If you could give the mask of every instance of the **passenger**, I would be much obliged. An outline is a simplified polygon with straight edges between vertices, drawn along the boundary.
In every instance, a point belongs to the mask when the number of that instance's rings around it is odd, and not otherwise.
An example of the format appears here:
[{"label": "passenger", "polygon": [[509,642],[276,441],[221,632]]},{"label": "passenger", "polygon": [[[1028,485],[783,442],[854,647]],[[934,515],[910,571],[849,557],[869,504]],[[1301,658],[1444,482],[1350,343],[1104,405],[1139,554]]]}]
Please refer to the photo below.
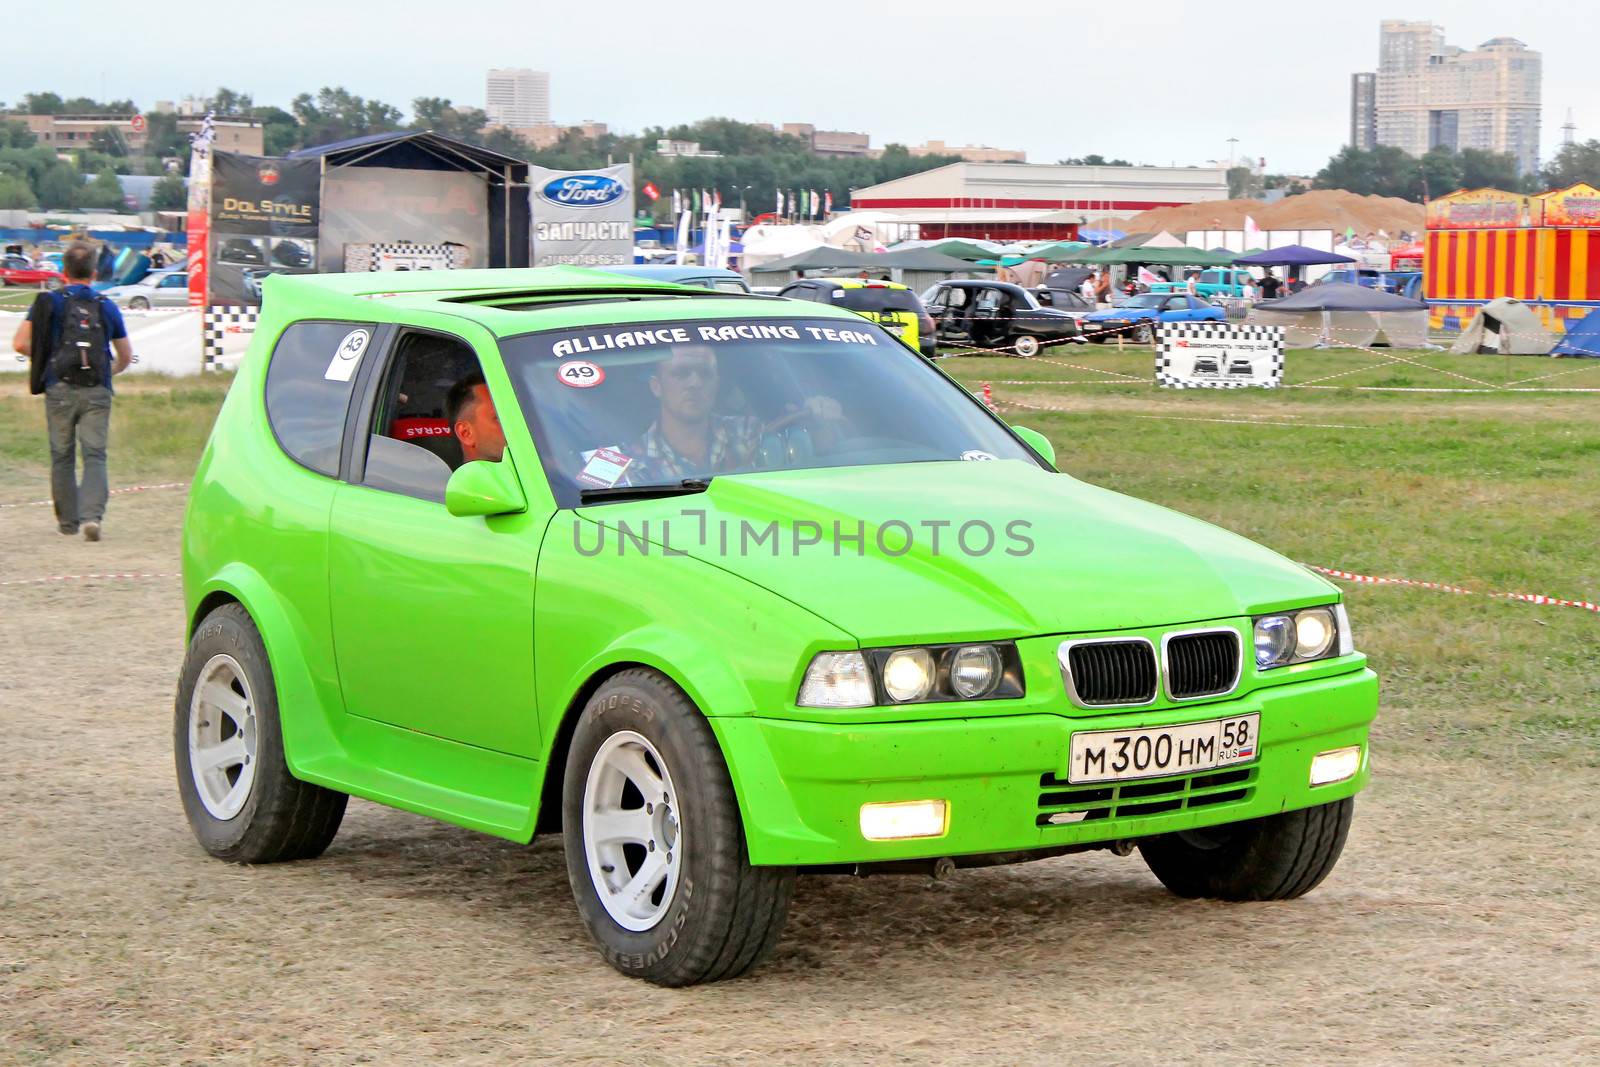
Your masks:
[{"label": "passenger", "polygon": [[453,384],[446,397],[446,417],[461,449],[464,462],[479,460],[499,462],[504,454],[505,440],[501,423],[481,372],[475,372]]},{"label": "passenger", "polygon": [[765,426],[756,416],[719,415],[713,412],[720,386],[717,355],[708,344],[675,345],[670,356],[658,365],[648,384],[659,403],[659,415],[635,444],[625,451],[634,459],[627,478],[634,485],[661,484],[747,469],[753,464],[763,435],[783,428],[805,417],[834,421],[843,415],[838,400],[822,396],[808,397],[799,408]]}]

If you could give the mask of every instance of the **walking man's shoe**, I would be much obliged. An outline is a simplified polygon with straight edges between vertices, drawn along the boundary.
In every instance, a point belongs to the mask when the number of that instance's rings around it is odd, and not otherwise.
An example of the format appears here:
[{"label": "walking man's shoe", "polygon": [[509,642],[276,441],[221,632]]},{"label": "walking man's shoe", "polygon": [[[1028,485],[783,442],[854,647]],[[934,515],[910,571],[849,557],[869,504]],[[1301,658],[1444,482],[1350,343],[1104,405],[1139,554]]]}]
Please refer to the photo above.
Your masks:
[{"label": "walking man's shoe", "polygon": [[100,522],[90,521],[83,524],[82,529],[85,540],[89,542],[99,542],[101,533],[101,526]]}]

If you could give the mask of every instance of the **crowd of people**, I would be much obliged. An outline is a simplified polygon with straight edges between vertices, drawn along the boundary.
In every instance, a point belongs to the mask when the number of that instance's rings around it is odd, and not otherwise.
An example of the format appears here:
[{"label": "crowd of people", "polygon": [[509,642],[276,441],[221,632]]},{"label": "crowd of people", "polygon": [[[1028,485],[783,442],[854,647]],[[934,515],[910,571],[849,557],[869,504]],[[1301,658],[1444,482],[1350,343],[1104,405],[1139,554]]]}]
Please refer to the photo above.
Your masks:
[{"label": "crowd of people", "polygon": [[[1114,281],[1110,269],[1097,269],[1084,278],[1079,287],[1079,291],[1084,300],[1100,308],[1112,306],[1114,293],[1131,296],[1152,291],[1152,284],[1162,284],[1174,291],[1186,290],[1192,295],[1199,295],[1200,270],[1185,271],[1182,283],[1172,287],[1172,279],[1165,269],[1150,270],[1144,269],[1131,273],[1119,283]],[[1240,284],[1239,298],[1249,305],[1299,292],[1307,286],[1306,281],[1293,271],[1287,280],[1278,278],[1269,267],[1259,280],[1248,274]]]}]

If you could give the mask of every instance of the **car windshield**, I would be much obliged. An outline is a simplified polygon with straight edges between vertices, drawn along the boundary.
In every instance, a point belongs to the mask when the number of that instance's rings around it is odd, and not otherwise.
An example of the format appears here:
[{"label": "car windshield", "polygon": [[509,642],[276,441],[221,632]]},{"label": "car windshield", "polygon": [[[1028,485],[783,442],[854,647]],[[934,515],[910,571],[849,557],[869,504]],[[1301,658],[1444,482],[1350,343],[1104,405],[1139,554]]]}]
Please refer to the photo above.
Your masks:
[{"label": "car windshield", "polygon": [[500,346],[556,496],[562,506],[576,506],[584,490],[653,485],[669,486],[756,471],[965,460],[1037,460],[975,398],[872,323],[804,318],[701,320],[540,332],[504,340]]},{"label": "car windshield", "polygon": [[1130,298],[1124,302],[1123,307],[1147,308],[1161,308],[1168,297],[1163,294],[1140,294]]}]

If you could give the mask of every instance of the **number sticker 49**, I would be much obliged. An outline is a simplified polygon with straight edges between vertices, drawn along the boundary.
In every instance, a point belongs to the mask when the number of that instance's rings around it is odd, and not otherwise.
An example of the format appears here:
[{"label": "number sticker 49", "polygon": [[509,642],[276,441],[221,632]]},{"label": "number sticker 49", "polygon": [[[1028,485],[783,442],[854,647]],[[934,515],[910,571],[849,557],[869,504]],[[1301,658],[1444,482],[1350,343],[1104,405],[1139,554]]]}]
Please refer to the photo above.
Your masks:
[{"label": "number sticker 49", "polygon": [[562,363],[558,368],[557,377],[562,384],[576,388],[590,388],[601,384],[605,378],[604,369],[597,364],[586,360],[573,360]]}]

